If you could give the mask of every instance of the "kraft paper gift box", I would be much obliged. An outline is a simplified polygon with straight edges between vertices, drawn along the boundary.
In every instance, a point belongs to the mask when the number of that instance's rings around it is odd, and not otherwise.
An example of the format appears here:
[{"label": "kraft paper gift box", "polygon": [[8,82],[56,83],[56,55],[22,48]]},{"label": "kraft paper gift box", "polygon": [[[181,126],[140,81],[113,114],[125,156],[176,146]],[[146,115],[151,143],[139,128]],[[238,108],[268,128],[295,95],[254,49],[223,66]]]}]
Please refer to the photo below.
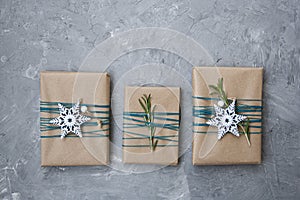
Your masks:
[{"label": "kraft paper gift box", "polygon": [[[125,99],[123,123],[123,163],[148,164],[177,165],[178,161],[179,119],[180,88],[170,87],[125,87]],[[155,126],[154,142],[157,141],[157,145],[153,151],[151,151],[150,144],[150,135],[149,128],[145,124],[145,112],[138,100],[145,94],[145,96],[151,94],[151,99],[152,109],[155,104],[154,117],[151,125]]]},{"label": "kraft paper gift box", "polygon": [[[194,118],[193,165],[218,165],[241,164],[257,164],[261,163],[262,124],[261,120],[262,116],[262,96],[263,74],[263,68],[219,67],[193,67],[193,103],[194,107],[193,112]],[[223,76],[224,89],[227,94],[228,98],[236,98],[236,114],[240,114],[246,116],[250,121],[249,126],[250,140],[251,146],[248,145],[245,135],[242,134],[238,137],[230,133],[225,134],[219,141],[217,138],[218,127],[208,126],[207,121],[213,117],[212,112],[214,104],[217,104],[218,98],[210,95],[209,85],[216,85],[217,80]],[[242,133],[241,128],[238,132]]]},{"label": "kraft paper gift box", "polygon": [[[41,149],[41,166],[70,166],[93,165],[107,165],[109,162],[109,116],[110,94],[110,76],[106,73],[65,72],[57,71],[46,71],[40,73],[40,97]],[[67,108],[71,108],[81,98],[79,113],[91,119],[81,125],[82,138],[72,133],[68,133],[66,137],[61,139],[61,127],[53,125],[50,120],[60,115],[58,103],[60,103]],[[83,106],[86,110],[80,111]]]}]

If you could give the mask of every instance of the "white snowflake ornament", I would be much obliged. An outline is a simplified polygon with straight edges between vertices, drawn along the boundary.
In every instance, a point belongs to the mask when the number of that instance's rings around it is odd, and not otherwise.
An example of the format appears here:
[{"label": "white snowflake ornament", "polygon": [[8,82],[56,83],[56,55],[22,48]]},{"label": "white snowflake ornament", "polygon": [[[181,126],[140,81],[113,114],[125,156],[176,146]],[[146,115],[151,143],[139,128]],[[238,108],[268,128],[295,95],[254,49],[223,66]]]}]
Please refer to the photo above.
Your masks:
[{"label": "white snowflake ornament", "polygon": [[87,121],[91,119],[91,118],[81,115],[80,116],[79,107],[80,101],[78,101],[73,107],[69,109],[63,106],[62,104],[58,103],[60,114],[61,115],[51,120],[50,123],[61,127],[61,139],[63,139],[68,133],[72,132],[77,135],[77,136],[82,137],[81,128],[80,130],[80,125]]},{"label": "white snowflake ornament", "polygon": [[234,135],[238,137],[239,136],[238,127],[237,128],[238,123],[248,118],[242,115],[239,115],[235,113],[235,98],[232,103],[225,109],[222,108],[217,106],[218,105],[214,105],[215,113],[215,117],[208,121],[207,124],[208,124],[212,126],[216,126],[218,129],[218,139],[220,140],[226,133],[230,132]]}]

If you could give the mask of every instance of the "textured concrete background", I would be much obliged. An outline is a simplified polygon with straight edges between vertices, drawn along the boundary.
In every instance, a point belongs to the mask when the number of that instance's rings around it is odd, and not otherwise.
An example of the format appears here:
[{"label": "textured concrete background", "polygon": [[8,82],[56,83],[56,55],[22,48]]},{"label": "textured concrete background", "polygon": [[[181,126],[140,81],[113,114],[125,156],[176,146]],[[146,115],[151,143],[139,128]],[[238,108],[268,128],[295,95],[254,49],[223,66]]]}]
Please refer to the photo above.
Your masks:
[{"label": "textured concrete background", "polygon": [[[299,123],[300,93],[300,2],[296,0],[259,0],[255,1],[243,0],[192,0],[188,1],[174,0],[141,0],[119,1],[114,0],[92,1],[58,1],[14,0],[8,1],[0,0],[0,67],[1,71],[0,80],[0,199],[182,199],[300,199],[300,127]],[[40,70],[60,70],[77,71],[86,55],[99,43],[119,33],[130,29],[153,26],[170,28],[181,32],[194,39],[206,49],[215,61],[220,60],[218,66],[265,66],[264,85],[264,115],[263,164],[255,166],[207,166],[203,167],[191,165],[191,144],[181,157],[179,167],[167,167],[147,173],[137,173],[113,169],[109,167],[40,167],[39,130],[39,79],[38,75]],[[191,65],[179,57],[164,51],[145,49],[122,56],[110,66],[109,70],[112,74],[120,69],[130,70],[133,65],[151,63],[164,63],[180,71],[190,81]]]}]

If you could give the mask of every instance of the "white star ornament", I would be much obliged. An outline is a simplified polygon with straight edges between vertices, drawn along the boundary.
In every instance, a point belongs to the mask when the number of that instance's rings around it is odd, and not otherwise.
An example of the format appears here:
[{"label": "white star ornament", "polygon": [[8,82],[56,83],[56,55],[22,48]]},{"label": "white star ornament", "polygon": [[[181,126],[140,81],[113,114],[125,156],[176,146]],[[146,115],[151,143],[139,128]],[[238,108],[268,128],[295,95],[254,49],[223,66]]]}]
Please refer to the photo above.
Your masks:
[{"label": "white star ornament", "polygon": [[232,103],[225,109],[222,108],[217,106],[218,105],[214,105],[215,113],[215,117],[209,120],[207,123],[208,124],[212,126],[214,126],[218,128],[218,139],[220,140],[226,133],[230,132],[234,135],[238,137],[239,136],[238,127],[237,128],[238,123],[248,118],[242,115],[239,115],[235,113],[235,98]]},{"label": "white star ornament", "polygon": [[58,103],[60,114],[59,116],[55,118],[50,121],[53,125],[60,126],[61,128],[61,139],[63,139],[68,133],[72,132],[77,135],[77,136],[82,137],[81,128],[80,130],[80,125],[87,121],[91,119],[91,118],[81,115],[79,111],[79,107],[80,101],[78,101],[73,107],[69,109],[63,106],[62,104]]}]

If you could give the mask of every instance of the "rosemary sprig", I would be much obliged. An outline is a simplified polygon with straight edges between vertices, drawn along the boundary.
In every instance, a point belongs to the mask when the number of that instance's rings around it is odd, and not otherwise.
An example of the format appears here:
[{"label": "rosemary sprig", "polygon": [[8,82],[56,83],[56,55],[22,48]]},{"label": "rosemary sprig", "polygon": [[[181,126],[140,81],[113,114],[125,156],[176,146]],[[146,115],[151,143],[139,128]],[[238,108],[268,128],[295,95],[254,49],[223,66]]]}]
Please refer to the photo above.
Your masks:
[{"label": "rosemary sprig", "polygon": [[218,82],[216,86],[214,85],[209,85],[209,88],[213,91],[209,94],[212,95],[218,95],[219,98],[223,101],[227,108],[229,106],[229,102],[226,94],[223,88],[223,78],[219,78],[221,79],[218,79]]},{"label": "rosemary sprig", "polygon": [[154,151],[157,145],[158,141],[159,140],[154,140],[155,133],[156,131],[156,127],[152,124],[154,121],[154,117],[156,105],[152,106],[151,101],[151,94],[148,95],[144,94],[139,100],[138,98],[139,103],[143,109],[145,113],[144,119],[145,123],[145,124],[148,128],[149,132],[149,142],[150,150],[153,151]]},{"label": "rosemary sprig", "polygon": [[[223,78],[219,78],[218,81],[217,85],[209,85],[209,87],[211,90],[210,95],[217,95],[224,104],[227,109],[228,105],[229,107],[230,101],[227,97],[227,95],[225,91],[224,92],[223,83]],[[251,146],[250,140],[249,127],[249,119],[246,120],[248,121],[237,124],[239,125],[239,126],[242,130],[245,135],[248,145]]]},{"label": "rosemary sprig", "polygon": [[243,125],[239,124],[238,123],[239,127],[241,127],[244,133],[247,140],[248,145],[251,146],[250,140],[249,129],[249,119],[247,119],[247,120],[244,125],[244,122]]}]

